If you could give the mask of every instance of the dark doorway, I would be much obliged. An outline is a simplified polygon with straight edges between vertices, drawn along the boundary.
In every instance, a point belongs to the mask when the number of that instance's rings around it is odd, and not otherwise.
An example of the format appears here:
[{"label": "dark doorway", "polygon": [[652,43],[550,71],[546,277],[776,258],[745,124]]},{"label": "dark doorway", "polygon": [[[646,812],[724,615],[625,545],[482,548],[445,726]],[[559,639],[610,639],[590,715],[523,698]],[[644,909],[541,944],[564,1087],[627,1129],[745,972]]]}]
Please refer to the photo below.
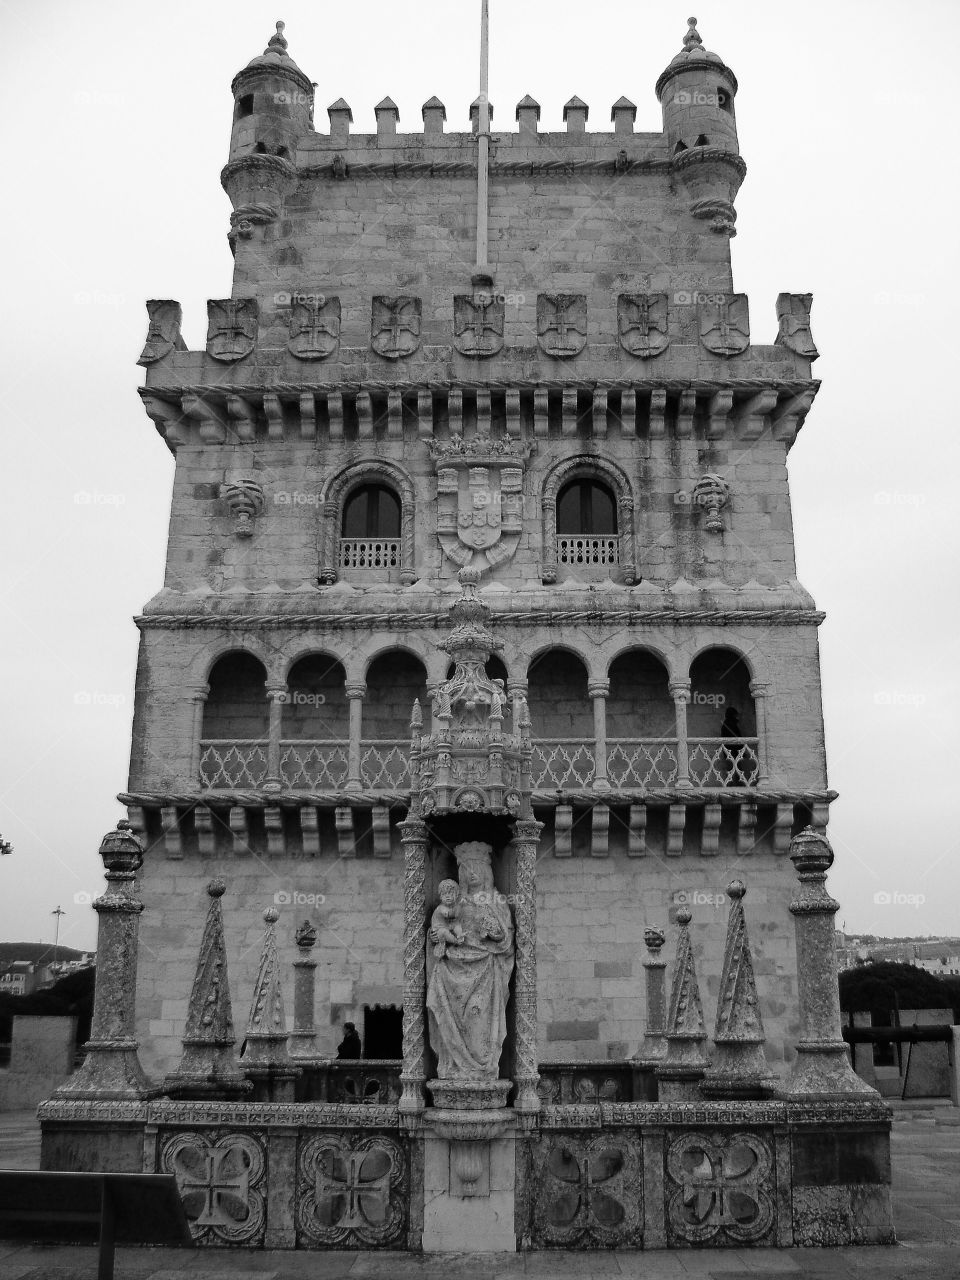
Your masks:
[{"label": "dark doorway", "polygon": [[395,1006],[364,1006],[363,1059],[384,1060],[397,1060],[402,1058],[402,1009]]}]

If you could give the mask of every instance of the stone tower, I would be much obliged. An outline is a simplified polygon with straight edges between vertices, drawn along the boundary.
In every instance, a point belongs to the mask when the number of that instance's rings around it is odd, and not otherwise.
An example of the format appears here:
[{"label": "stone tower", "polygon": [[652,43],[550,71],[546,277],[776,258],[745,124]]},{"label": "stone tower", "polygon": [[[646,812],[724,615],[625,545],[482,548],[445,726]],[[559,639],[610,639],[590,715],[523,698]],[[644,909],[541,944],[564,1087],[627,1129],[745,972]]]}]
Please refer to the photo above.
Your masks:
[{"label": "stone tower", "polygon": [[[145,850],[138,1006],[144,1068],[159,1078],[178,1064],[207,881],[228,880],[231,979],[243,1002],[252,989],[264,907],[279,908],[278,939],[292,961],[293,924],[308,910],[318,916],[318,1046],[329,1053],[344,1018],[360,1027],[373,1056],[396,1057],[404,983],[404,854],[399,826],[411,809],[410,718],[452,674],[447,637],[464,569],[495,642],[485,670],[530,746],[530,821],[541,823],[528,1021],[540,1060],[633,1058],[644,1039],[643,930],[692,912],[704,1002],[717,998],[726,924],[723,889],[734,874],[749,883],[755,972],[771,1069],[783,1077],[798,1027],[788,844],[801,827],[825,828],[832,793],[826,789],[815,605],[796,579],[786,459],[815,395],[809,295],[781,293],[775,344],[752,344],[748,298],[734,290],[729,249],[743,174],[734,110],[737,78],[691,27],[657,84],[664,129],[637,132],[637,107],[625,97],[613,104],[609,131],[587,131],[589,105],[571,97],[559,134],[539,131],[540,105],[523,97],[512,129],[489,136],[489,277],[476,273],[479,109],[469,132],[447,132],[445,105],[430,97],[415,132],[403,132],[391,98],[376,106],[377,134],[352,134],[352,110],[341,98],[315,120],[313,84],[290,57],[282,27],[233,82],[234,118],[222,184],[232,204],[228,240],[236,262],[231,297],[209,301],[206,349],[185,349],[177,302],[150,301],[142,402],[176,461],[165,585],[143,610],[130,785],[122,798]],[[426,852],[424,899],[432,907],[453,860],[441,839]],[[754,304],[773,320],[773,298]]]}]

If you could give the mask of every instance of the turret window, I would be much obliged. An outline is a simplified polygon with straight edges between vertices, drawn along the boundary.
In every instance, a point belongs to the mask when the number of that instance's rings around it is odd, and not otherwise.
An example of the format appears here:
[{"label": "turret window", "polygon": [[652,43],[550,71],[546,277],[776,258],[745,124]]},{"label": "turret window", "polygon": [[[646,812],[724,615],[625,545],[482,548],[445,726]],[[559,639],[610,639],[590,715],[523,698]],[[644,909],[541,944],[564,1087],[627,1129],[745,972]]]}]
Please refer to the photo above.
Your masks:
[{"label": "turret window", "polygon": [[697,137],[695,145],[699,147],[700,146],[705,146],[709,145],[707,135],[702,134]]},{"label": "turret window", "polygon": [[252,115],[254,110],[254,99],[253,94],[247,94],[237,99],[235,117],[238,120]]}]

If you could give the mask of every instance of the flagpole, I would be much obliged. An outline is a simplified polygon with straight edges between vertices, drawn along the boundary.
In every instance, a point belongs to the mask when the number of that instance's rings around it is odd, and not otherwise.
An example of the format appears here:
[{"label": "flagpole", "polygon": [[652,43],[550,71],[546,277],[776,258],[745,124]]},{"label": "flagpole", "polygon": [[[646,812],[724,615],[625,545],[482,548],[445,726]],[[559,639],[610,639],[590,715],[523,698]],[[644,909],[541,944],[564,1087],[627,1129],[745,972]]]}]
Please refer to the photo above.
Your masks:
[{"label": "flagpole", "polygon": [[[477,242],[476,277],[485,277],[487,282],[492,281],[488,260],[489,157],[490,125],[489,90],[489,0],[481,0],[481,76],[478,127]],[[475,283],[485,283],[475,279]]]}]

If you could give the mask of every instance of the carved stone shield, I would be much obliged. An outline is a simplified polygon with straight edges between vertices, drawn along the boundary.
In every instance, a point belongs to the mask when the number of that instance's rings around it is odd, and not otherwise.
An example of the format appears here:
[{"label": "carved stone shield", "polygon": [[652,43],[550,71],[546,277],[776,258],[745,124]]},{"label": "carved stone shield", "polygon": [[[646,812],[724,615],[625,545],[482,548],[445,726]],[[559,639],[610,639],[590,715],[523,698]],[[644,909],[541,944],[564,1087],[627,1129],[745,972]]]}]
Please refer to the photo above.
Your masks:
[{"label": "carved stone shield", "polygon": [[504,329],[504,303],[502,297],[486,294],[471,295],[456,295],[454,299],[454,345],[461,354],[476,358],[491,356],[498,353],[503,347]]},{"label": "carved stone shield", "polygon": [[186,349],[181,336],[181,326],[182,312],[180,304],[172,300],[147,300],[146,305],[148,316],[148,331],[143,350],[137,363],[144,366],[149,365],[161,359],[173,349]]},{"label": "carved stone shield", "polygon": [[339,347],[341,318],[341,305],[339,297],[327,297],[323,295],[301,292],[293,294],[291,301],[288,348],[295,357],[304,360],[322,360],[334,354]]},{"label": "carved stone shield", "polygon": [[437,470],[437,533],[442,550],[458,565],[475,564],[481,572],[510,558],[515,552],[522,529],[522,493],[523,467],[530,450],[528,445],[476,436],[465,443],[459,436],[448,443],[432,442],[431,449]]},{"label": "carved stone shield", "polygon": [[376,353],[388,359],[398,359],[409,356],[419,348],[421,337],[421,318],[422,306],[420,297],[407,296],[391,297],[375,296],[372,303],[371,344]]},{"label": "carved stone shield", "polygon": [[743,353],[750,344],[750,335],[748,299],[746,294],[730,294],[721,302],[699,304],[700,343],[709,351],[724,358]]},{"label": "carved stone shield", "polygon": [[213,358],[225,362],[236,361],[250,354],[253,350],[257,340],[259,307],[256,298],[239,298],[237,299],[209,300],[207,304],[208,318],[207,351]]},{"label": "carved stone shield", "polygon": [[618,329],[621,346],[631,355],[646,359],[659,355],[669,347],[667,294],[663,293],[651,294],[623,294],[618,297]]},{"label": "carved stone shield", "polygon": [[537,301],[537,329],[539,346],[547,354],[556,358],[570,358],[582,352],[586,345],[587,333],[587,296],[580,294],[539,294]]},{"label": "carved stone shield", "polygon": [[812,299],[811,294],[797,295],[782,292],[777,298],[777,311],[779,330],[775,343],[786,347],[797,354],[811,360],[818,358],[819,353],[813,339],[810,324],[810,314]]}]

